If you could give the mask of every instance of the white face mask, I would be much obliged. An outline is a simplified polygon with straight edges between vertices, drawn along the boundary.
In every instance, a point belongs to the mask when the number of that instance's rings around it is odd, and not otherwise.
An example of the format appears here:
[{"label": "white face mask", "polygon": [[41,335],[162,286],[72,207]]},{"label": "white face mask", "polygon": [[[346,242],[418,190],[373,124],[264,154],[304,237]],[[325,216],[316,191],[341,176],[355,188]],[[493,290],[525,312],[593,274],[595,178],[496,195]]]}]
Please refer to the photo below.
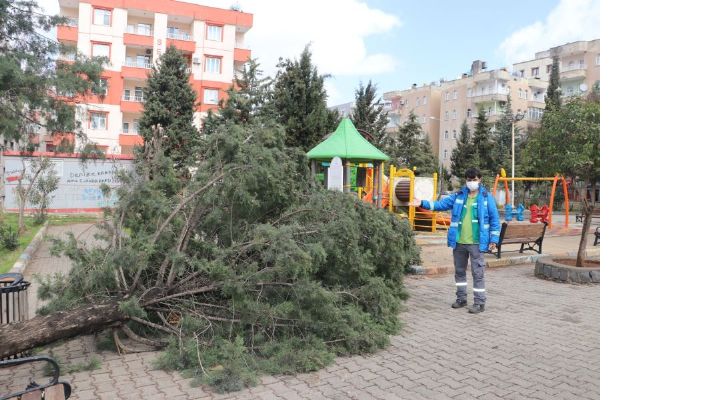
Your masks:
[{"label": "white face mask", "polygon": [[471,191],[474,191],[478,190],[479,186],[479,182],[475,181],[467,181],[466,184],[467,188]]}]

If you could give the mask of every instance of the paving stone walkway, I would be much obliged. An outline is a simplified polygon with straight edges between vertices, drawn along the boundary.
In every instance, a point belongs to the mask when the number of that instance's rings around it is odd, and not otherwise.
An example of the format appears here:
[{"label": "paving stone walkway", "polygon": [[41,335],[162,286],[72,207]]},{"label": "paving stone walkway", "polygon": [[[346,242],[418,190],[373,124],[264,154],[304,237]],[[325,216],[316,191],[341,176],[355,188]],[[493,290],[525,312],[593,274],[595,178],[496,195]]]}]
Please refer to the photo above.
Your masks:
[{"label": "paving stone walkway", "polygon": [[[391,347],[371,355],[339,358],[326,369],[313,373],[288,376],[262,377],[260,385],[237,393],[217,395],[202,387],[194,387],[178,374],[154,369],[152,363],[158,353],[144,353],[121,356],[108,352],[97,352],[92,336],[75,339],[55,347],[54,354],[71,364],[97,354],[101,361],[101,369],[61,376],[73,386],[75,399],[392,399],[599,399],[600,393],[600,293],[598,285],[568,285],[538,279],[533,276],[533,264],[487,270],[488,305],[484,314],[472,315],[461,309],[456,310],[449,308],[454,295],[453,277],[408,277],[405,282],[411,294],[402,317],[405,326],[400,335],[392,337]],[[29,369],[16,368],[11,370],[0,370],[0,394],[27,384]]]}]

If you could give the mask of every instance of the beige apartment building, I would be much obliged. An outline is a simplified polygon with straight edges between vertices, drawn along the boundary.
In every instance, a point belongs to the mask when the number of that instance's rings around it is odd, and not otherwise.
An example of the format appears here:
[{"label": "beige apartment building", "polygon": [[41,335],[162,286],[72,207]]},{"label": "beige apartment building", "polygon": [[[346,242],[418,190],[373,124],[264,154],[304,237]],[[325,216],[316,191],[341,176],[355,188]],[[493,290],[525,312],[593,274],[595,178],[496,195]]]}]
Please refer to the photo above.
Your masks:
[{"label": "beige apartment building", "polygon": [[441,122],[439,136],[439,149],[438,156],[441,163],[449,169],[452,152],[456,145],[463,122],[467,124],[473,134],[479,110],[483,110],[488,117],[487,121],[492,125],[495,133],[495,123],[499,121],[505,110],[508,96],[510,95],[513,113],[522,113],[525,117],[515,125],[521,134],[526,132],[533,127],[538,125],[544,108],[544,96],[548,83],[538,79],[525,79],[516,77],[504,68],[486,71],[484,62],[477,60],[472,63],[470,73],[464,74],[458,79],[442,83],[441,108]]},{"label": "beige apartment building", "polygon": [[485,71],[485,63],[479,60],[472,62],[471,73],[465,73],[458,79],[419,86],[415,84],[410,89],[384,93],[390,120],[387,130],[393,134],[413,110],[432,144],[432,149],[437,156],[440,163],[449,169],[451,161],[451,155],[459,136],[462,123],[466,122],[473,133],[478,109],[485,110],[490,124],[495,124],[504,112],[508,94],[510,93],[514,111],[524,113],[526,117],[515,126],[523,132],[538,124],[544,108],[544,96],[548,83],[538,79],[529,80],[515,77],[504,68],[492,71]]},{"label": "beige apartment building", "polygon": [[394,134],[398,129],[400,125],[406,122],[410,112],[414,113],[421,125],[424,132],[429,138],[434,154],[439,154],[440,107],[441,97],[441,87],[433,82],[432,83],[423,85],[413,84],[410,89],[387,92],[383,94],[384,102],[390,121],[387,127],[387,132]]},{"label": "beige apartment building", "polygon": [[[253,25],[253,14],[172,0],[58,0],[61,15],[69,19],[68,23],[57,28],[57,41],[70,45],[86,56],[107,56],[109,62],[102,74],[102,82],[107,88],[106,97],[91,96],[77,105],[77,113],[89,140],[109,154],[132,154],[133,147],[142,144],[142,138],[138,134],[138,121],[143,111],[144,94],[148,75],[156,59],[170,46],[175,46],[183,55],[189,67],[191,85],[197,94],[198,105],[195,115],[195,125],[200,126],[202,120],[209,110],[217,108],[219,100],[226,98],[226,90],[232,85],[234,74],[250,58],[250,50],[244,48],[245,34]],[[76,54],[63,54],[60,58],[61,62],[72,62]],[[51,151],[53,144],[47,143],[47,150]]]},{"label": "beige apartment building", "polygon": [[600,38],[589,41],[578,41],[555,47],[535,54],[535,59],[513,64],[514,71],[517,76],[528,78],[538,78],[548,82],[554,55],[558,56],[559,60],[561,93],[563,97],[568,97],[582,94],[589,91],[600,78]]}]

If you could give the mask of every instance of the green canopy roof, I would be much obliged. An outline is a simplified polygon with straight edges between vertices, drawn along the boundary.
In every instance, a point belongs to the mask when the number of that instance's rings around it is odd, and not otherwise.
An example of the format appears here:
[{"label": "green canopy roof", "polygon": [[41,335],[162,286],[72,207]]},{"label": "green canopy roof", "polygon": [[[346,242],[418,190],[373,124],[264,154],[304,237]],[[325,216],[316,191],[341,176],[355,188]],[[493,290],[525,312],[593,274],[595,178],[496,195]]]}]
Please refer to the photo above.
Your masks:
[{"label": "green canopy roof", "polygon": [[324,140],[306,154],[309,159],[324,160],[329,160],[337,156],[344,160],[346,159],[359,161],[380,160],[386,161],[390,159],[386,154],[381,151],[365,139],[357,130],[350,119],[344,118],[340,123],[336,130]]}]

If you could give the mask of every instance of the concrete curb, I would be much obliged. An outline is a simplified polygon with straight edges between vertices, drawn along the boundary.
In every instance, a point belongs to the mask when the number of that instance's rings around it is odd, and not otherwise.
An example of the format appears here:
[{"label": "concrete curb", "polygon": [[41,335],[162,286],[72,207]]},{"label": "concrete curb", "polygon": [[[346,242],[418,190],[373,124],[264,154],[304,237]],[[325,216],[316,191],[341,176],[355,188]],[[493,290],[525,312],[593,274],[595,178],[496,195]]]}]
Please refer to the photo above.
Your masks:
[{"label": "concrete curb", "polygon": [[9,273],[17,273],[24,274],[24,271],[27,265],[34,254],[39,247],[45,236],[48,226],[49,221],[46,221],[23,252],[10,270]]},{"label": "concrete curb", "polygon": [[[576,257],[577,252],[575,251],[558,254],[551,254],[547,253],[516,256],[497,259],[486,259],[488,268],[496,268],[508,266],[528,264],[535,264],[538,259],[545,257],[561,258],[562,257]],[[407,272],[416,275],[431,275],[454,274],[454,269],[453,265],[442,267],[428,267],[417,265],[409,267]],[[600,256],[600,248],[593,248],[586,251],[586,257],[596,258]]]}]

